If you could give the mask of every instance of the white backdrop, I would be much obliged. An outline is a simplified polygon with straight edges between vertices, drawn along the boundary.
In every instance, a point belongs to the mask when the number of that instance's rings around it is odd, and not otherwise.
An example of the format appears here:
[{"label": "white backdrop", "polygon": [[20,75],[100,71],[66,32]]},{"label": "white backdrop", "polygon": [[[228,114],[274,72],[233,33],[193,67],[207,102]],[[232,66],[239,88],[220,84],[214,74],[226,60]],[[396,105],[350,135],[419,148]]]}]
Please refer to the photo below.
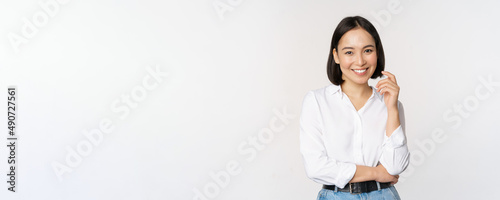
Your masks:
[{"label": "white backdrop", "polygon": [[[2,145],[7,144],[7,86],[17,86],[17,164],[15,193],[8,190],[9,182],[0,183],[0,199],[215,199],[222,200],[245,199],[273,200],[278,199],[315,199],[321,186],[306,177],[299,149],[299,117],[303,98],[307,91],[327,85],[326,63],[333,30],[344,16],[361,15],[373,22],[379,30],[386,54],[386,70],[395,74],[401,88],[400,99],[405,107],[408,141],[412,155],[411,164],[396,186],[403,199],[492,199],[500,175],[496,167],[500,164],[498,153],[499,131],[494,128],[499,122],[500,77],[498,47],[500,43],[499,3],[492,1],[422,1],[400,0],[368,1],[240,0],[142,1],[58,1],[54,0],[4,1],[0,5],[0,75],[3,121],[0,125]],[[0,171],[8,181],[10,149],[4,145],[0,148]]]}]

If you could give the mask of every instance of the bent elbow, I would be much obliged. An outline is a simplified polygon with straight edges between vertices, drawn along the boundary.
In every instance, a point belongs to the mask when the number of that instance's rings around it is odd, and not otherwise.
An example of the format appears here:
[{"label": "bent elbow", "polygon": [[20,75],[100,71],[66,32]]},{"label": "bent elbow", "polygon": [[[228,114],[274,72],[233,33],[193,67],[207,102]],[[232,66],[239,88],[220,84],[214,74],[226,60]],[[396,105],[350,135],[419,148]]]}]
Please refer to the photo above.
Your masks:
[{"label": "bent elbow", "polygon": [[405,171],[406,169],[409,165],[410,157],[410,153],[408,152],[404,157],[397,162],[393,163],[394,164],[389,167],[390,166],[386,166],[386,169],[389,174],[394,175],[398,175]]},{"label": "bent elbow", "polygon": [[314,169],[311,167],[306,167],[305,172],[306,172],[306,176],[310,179],[316,181],[318,179],[319,175],[319,169]]}]

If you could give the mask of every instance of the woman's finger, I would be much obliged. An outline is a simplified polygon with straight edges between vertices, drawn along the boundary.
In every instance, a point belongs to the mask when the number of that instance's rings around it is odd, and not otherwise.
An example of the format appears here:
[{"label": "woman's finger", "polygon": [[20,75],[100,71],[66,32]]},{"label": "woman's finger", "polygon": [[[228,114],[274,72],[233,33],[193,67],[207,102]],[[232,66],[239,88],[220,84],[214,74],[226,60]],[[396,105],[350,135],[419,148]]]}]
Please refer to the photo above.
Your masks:
[{"label": "woman's finger", "polygon": [[387,78],[384,79],[380,80],[376,85],[376,86],[374,87],[379,88],[380,85],[389,81],[392,81]]},{"label": "woman's finger", "polygon": [[386,79],[379,81],[376,86],[377,91],[379,92],[381,88],[382,88],[389,82],[391,81],[389,80]]},{"label": "woman's finger", "polygon": [[390,94],[394,94],[397,90],[397,87],[395,85],[389,84],[385,84],[381,89],[380,95],[381,94],[385,94],[386,92]]},{"label": "woman's finger", "polygon": [[388,83],[389,82],[393,83],[397,85],[397,83],[396,83],[390,79],[388,78],[386,78],[381,80],[376,84],[375,88],[379,88],[381,84]]},{"label": "woman's finger", "polygon": [[386,87],[389,87],[393,89],[396,89],[396,84],[391,82],[385,82],[387,83],[382,83],[377,90],[377,92],[381,92],[383,90],[388,88]]},{"label": "woman's finger", "polygon": [[386,75],[390,80],[396,83],[397,83],[395,76],[391,73],[386,71],[382,71],[382,74]]}]

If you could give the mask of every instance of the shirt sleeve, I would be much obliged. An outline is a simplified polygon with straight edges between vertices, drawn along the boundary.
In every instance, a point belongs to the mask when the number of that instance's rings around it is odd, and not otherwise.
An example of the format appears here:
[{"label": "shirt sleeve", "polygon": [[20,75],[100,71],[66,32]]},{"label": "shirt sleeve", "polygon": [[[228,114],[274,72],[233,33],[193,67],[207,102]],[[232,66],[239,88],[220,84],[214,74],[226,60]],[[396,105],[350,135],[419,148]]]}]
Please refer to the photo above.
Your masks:
[{"label": "shirt sleeve", "polygon": [[335,185],[342,188],[352,179],[356,170],[356,165],[353,163],[340,162],[328,156],[325,147],[323,139],[323,127],[320,108],[316,99],[313,91],[309,91],[304,98],[300,118],[300,151],[304,160],[306,174],[309,178],[318,183],[328,185]]},{"label": "shirt sleeve", "polygon": [[389,174],[393,175],[397,175],[402,173],[406,169],[409,164],[410,157],[410,153],[407,146],[406,138],[404,110],[402,103],[398,101],[398,106],[400,125],[388,138],[385,134],[384,137],[384,141],[382,147],[382,154],[380,159],[380,163],[385,167]]}]

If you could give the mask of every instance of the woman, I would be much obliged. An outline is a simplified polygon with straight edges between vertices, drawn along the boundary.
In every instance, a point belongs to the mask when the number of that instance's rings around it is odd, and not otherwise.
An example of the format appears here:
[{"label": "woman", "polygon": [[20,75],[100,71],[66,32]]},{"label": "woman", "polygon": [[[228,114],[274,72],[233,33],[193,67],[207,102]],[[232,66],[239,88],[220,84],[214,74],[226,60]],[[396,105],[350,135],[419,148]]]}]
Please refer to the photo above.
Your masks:
[{"label": "woman", "polygon": [[[327,67],[328,77],[332,83],[322,88],[309,91],[304,97],[300,119],[300,149],[304,162],[307,176],[314,181],[324,185],[318,194],[318,200],[323,199],[400,199],[399,194],[393,185],[398,182],[398,175],[404,171],[409,163],[409,153],[406,143],[404,113],[402,103],[398,100],[399,88],[394,75],[384,70],[384,52],[378,33],[372,24],[365,18],[358,16],[344,18],[338,25],[333,34]],[[388,76],[376,84],[375,88],[368,85],[368,79],[383,76]]]}]

